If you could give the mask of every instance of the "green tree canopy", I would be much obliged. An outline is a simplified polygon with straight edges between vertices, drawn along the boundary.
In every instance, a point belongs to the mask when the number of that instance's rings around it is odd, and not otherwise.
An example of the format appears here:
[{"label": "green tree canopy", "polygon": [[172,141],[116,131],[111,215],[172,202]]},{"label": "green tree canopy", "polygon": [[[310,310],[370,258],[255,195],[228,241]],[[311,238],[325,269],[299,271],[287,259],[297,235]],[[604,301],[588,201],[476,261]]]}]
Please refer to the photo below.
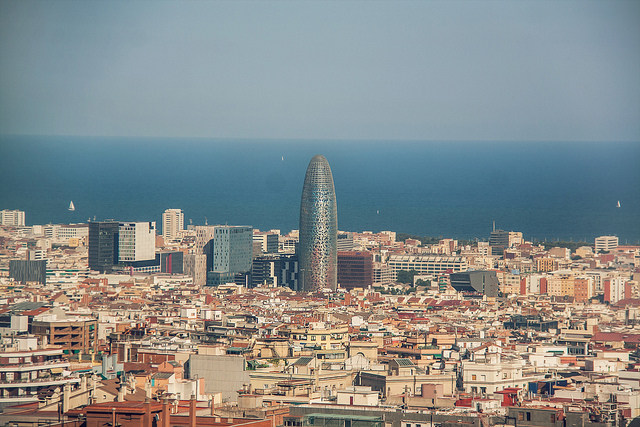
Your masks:
[{"label": "green tree canopy", "polygon": [[397,276],[397,280],[398,282],[408,284],[413,283],[413,279],[416,274],[418,274],[417,271],[413,270],[399,270]]}]

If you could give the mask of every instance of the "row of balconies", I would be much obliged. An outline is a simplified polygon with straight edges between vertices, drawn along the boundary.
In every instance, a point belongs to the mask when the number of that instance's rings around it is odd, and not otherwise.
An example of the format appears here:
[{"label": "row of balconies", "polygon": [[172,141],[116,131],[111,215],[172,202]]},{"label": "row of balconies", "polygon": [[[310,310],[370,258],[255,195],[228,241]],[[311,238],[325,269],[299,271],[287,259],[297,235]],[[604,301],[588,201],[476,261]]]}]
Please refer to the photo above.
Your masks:
[{"label": "row of balconies", "polygon": [[80,379],[71,379],[59,377],[40,377],[33,379],[28,379],[0,380],[0,388],[11,388],[18,387],[22,388],[29,387],[35,387],[40,388],[45,387],[51,385],[59,384],[63,384],[69,382],[80,382]]},{"label": "row of balconies", "polygon": [[18,372],[38,370],[45,369],[49,369],[54,367],[58,367],[69,366],[69,362],[60,358],[59,360],[52,360],[40,362],[27,362],[20,364],[0,365],[0,372],[12,372],[10,371]]}]

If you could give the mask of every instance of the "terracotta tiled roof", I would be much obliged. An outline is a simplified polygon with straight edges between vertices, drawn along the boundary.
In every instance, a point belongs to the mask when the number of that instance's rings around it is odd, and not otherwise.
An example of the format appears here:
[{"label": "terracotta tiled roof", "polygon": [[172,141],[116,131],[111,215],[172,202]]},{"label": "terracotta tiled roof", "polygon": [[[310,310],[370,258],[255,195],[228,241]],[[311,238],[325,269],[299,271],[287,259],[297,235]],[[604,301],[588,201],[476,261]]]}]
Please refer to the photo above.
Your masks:
[{"label": "terracotta tiled roof", "polygon": [[630,334],[607,332],[598,332],[591,337],[591,341],[602,341],[621,342],[636,343],[640,343],[640,334]]}]

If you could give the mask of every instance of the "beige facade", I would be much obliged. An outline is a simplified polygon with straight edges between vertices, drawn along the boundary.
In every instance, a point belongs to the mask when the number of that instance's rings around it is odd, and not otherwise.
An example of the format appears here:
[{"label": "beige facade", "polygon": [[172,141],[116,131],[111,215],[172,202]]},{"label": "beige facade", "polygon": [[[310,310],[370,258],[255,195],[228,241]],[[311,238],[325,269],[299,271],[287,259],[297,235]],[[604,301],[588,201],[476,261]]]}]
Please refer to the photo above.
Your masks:
[{"label": "beige facade", "polygon": [[526,391],[527,385],[531,378],[523,378],[523,373],[524,361],[519,359],[511,360],[502,360],[497,353],[481,361],[463,361],[463,379],[465,392],[475,395],[489,395],[507,388],[515,387]]},{"label": "beige facade", "polygon": [[315,328],[292,328],[289,332],[289,337],[297,344],[303,347],[327,350],[344,349],[349,341],[348,330],[348,326],[344,326],[323,328],[319,327]]}]

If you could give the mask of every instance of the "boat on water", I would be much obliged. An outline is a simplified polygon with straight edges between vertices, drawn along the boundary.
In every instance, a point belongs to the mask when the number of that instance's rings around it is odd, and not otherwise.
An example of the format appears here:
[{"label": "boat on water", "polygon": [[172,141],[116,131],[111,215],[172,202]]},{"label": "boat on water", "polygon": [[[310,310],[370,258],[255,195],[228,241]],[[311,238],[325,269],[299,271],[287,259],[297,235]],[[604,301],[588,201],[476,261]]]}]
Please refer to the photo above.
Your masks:
[{"label": "boat on water", "polygon": [[70,211],[75,211],[75,205],[74,207],[73,201],[71,201],[68,209]]},{"label": "boat on water", "polygon": [[617,203],[617,207],[620,208],[621,207],[620,202],[619,200]]}]

